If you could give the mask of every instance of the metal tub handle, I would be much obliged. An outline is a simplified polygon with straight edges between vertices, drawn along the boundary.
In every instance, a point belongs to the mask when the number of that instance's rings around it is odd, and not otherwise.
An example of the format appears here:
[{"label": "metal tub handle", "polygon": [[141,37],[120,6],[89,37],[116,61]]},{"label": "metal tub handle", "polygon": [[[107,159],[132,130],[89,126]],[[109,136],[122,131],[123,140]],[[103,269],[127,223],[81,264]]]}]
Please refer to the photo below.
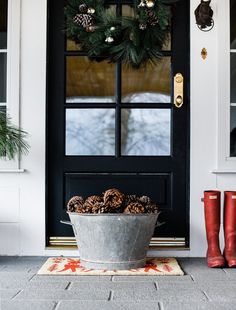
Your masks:
[{"label": "metal tub handle", "polygon": [[66,221],[60,220],[60,223],[71,226],[73,226],[73,225],[70,221]]},{"label": "metal tub handle", "polygon": [[75,228],[74,229],[74,224],[73,224],[69,221],[60,220],[60,223],[70,226],[72,226],[72,227],[75,237],[77,236],[77,232]]}]

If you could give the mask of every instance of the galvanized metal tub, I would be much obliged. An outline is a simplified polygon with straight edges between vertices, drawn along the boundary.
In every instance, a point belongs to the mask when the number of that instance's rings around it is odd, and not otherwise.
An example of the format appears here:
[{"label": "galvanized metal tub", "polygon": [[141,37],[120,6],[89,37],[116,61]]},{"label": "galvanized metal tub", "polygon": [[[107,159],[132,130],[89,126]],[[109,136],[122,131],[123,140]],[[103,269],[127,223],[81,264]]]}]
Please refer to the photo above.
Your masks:
[{"label": "galvanized metal tub", "polygon": [[150,240],[153,234],[156,222],[157,222],[158,214],[82,214],[67,212],[69,215],[79,250],[80,255],[81,265],[87,268],[97,269],[118,270],[144,267],[146,260],[146,254]]}]

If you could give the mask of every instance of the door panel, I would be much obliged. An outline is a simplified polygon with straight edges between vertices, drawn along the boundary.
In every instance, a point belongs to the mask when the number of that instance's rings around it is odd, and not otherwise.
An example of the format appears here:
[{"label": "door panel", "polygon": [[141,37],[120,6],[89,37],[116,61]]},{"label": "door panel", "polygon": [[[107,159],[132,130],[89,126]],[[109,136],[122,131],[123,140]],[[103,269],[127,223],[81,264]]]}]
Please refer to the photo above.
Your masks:
[{"label": "door panel", "polygon": [[[163,57],[158,66],[137,70],[126,68],[119,64],[111,64],[89,60],[79,46],[66,39],[61,29],[64,21],[63,0],[53,0],[48,2],[49,17],[48,36],[48,91],[47,114],[47,241],[50,245],[50,237],[73,237],[72,229],[58,223],[62,219],[67,219],[66,202],[72,195],[85,195],[98,194],[110,187],[116,187],[128,194],[148,195],[157,202],[162,211],[161,220],[166,223],[155,231],[155,236],[169,238],[183,238],[188,247],[189,217],[188,195],[189,179],[189,25],[189,1],[183,0],[178,2],[173,10],[172,29],[169,41],[163,51]],[[173,76],[180,71],[184,77],[184,105],[178,110],[173,104]],[[121,8],[126,15],[132,14],[128,0],[117,3],[118,10]]]}]

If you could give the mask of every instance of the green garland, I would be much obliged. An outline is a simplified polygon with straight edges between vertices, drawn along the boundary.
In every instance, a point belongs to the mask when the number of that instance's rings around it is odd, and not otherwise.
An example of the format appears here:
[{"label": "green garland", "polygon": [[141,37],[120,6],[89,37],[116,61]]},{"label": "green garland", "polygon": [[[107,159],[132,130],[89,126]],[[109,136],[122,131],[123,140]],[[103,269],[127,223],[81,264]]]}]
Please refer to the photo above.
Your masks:
[{"label": "green garland", "polygon": [[29,145],[26,140],[28,134],[20,128],[12,124],[11,120],[8,115],[4,112],[0,111],[0,158],[5,158],[11,160],[15,158],[17,154],[21,155],[23,154],[27,154],[29,149]]},{"label": "green garland", "polygon": [[69,0],[65,8],[66,24],[66,29],[67,37],[77,43],[81,44],[83,50],[87,52],[88,56],[97,60],[107,60],[110,62],[120,62],[131,65],[133,67],[138,68],[148,62],[156,63],[162,56],[161,51],[169,35],[170,30],[171,10],[171,4],[179,0],[142,0],[139,3],[134,0],[133,6],[134,10],[134,17],[129,17],[119,16],[108,7],[105,7],[103,0]]}]

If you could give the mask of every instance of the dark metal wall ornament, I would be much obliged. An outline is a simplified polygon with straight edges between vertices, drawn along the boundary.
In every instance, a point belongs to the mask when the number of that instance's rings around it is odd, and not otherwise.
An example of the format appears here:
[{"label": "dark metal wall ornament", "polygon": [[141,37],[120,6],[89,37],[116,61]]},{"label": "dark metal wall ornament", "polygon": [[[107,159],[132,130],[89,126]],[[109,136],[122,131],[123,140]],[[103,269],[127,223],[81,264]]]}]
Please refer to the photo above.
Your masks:
[{"label": "dark metal wall ornament", "polygon": [[198,27],[200,30],[205,32],[209,31],[214,27],[213,12],[213,11],[210,5],[211,1],[211,0],[206,1],[202,0],[201,1],[201,2],[196,9],[194,13],[195,13],[196,23]]}]

